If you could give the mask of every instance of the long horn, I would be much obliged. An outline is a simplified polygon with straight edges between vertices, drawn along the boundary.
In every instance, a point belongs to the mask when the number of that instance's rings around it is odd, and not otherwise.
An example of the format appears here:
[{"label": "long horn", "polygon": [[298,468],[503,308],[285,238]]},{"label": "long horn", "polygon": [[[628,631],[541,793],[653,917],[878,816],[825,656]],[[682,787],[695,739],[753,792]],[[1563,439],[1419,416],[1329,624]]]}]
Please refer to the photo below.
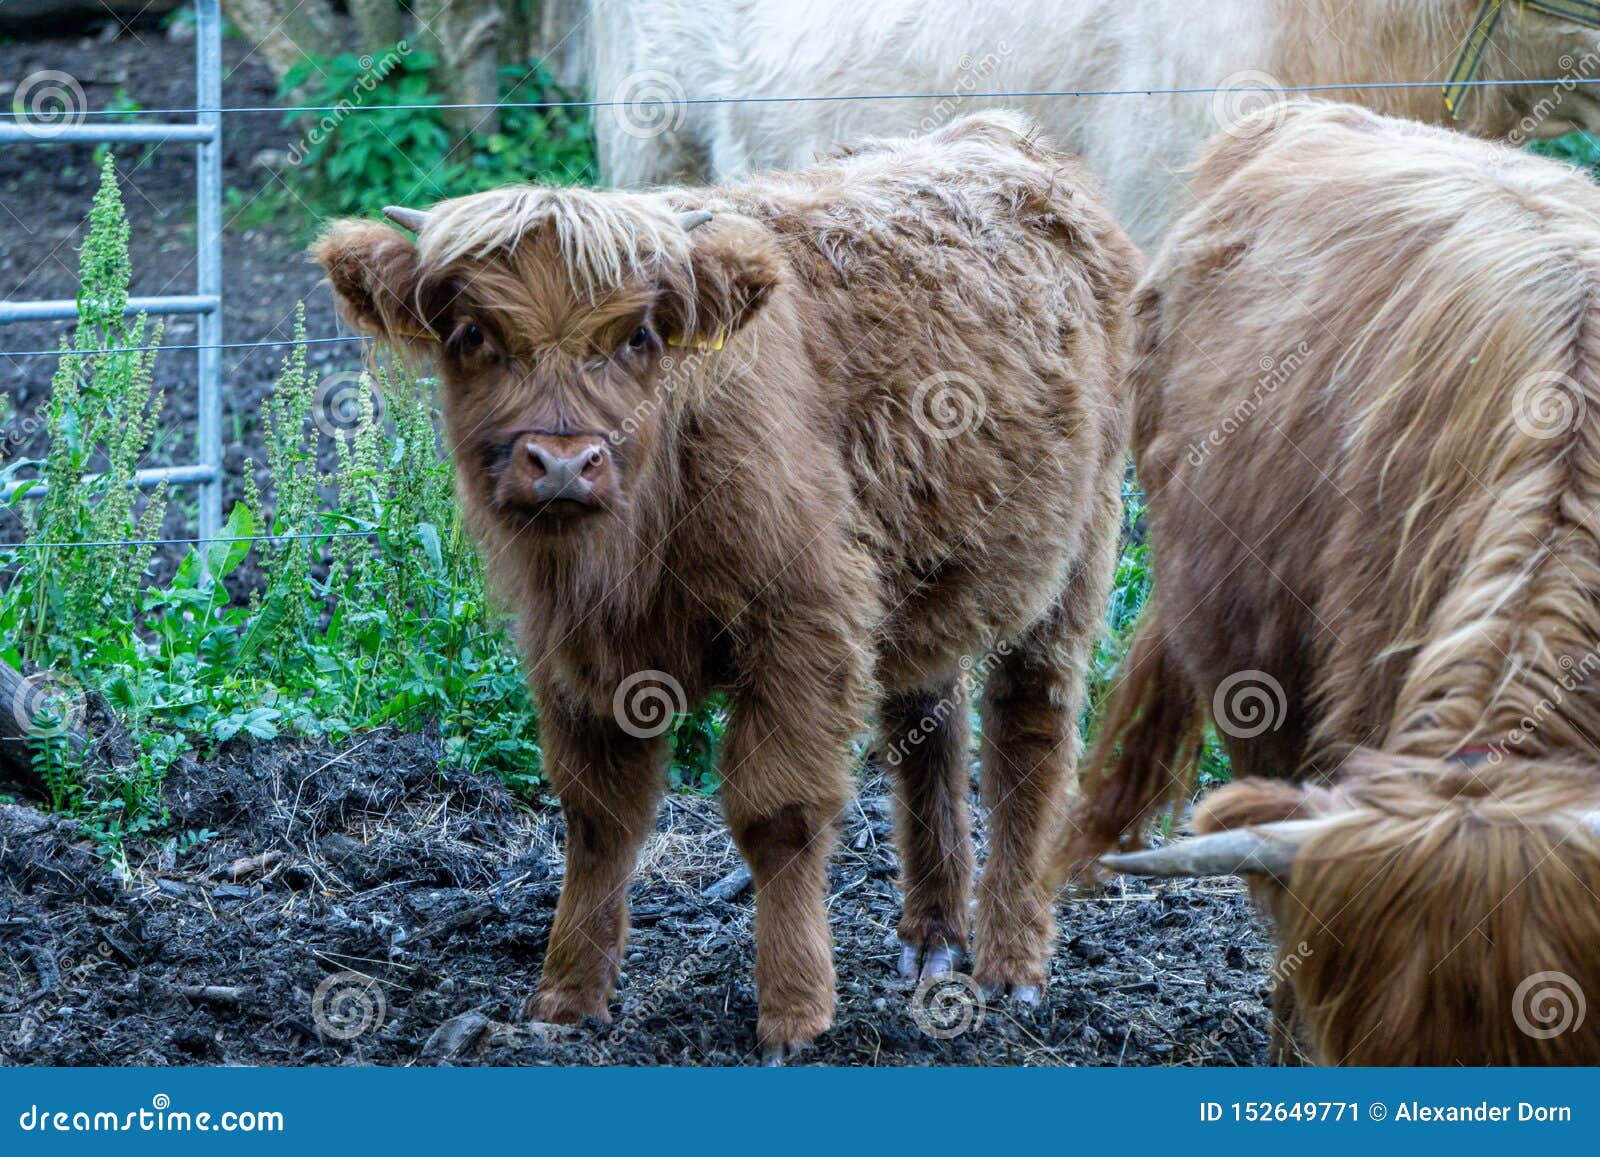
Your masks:
[{"label": "long horn", "polygon": [[710,212],[701,210],[681,212],[678,218],[679,225],[685,232],[689,232],[712,220],[713,216]]},{"label": "long horn", "polygon": [[415,234],[420,234],[427,221],[427,214],[421,211],[399,206],[388,206],[383,209],[384,215],[392,221]]},{"label": "long horn", "polygon": [[1111,870],[1128,874],[1161,877],[1196,877],[1261,873],[1281,877],[1287,875],[1299,851],[1325,820],[1292,820],[1233,830],[1171,843],[1159,848],[1101,857],[1100,863]]}]

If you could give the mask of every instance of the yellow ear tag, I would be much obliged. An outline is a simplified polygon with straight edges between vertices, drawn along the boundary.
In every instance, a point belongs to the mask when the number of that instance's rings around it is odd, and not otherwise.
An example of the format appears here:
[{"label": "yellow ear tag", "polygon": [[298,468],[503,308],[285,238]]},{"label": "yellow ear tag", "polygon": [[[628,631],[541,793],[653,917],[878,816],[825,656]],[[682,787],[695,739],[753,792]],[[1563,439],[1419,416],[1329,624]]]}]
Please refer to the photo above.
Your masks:
[{"label": "yellow ear tag", "polygon": [[719,329],[714,337],[709,339],[701,337],[686,340],[681,337],[669,337],[667,341],[668,346],[679,348],[685,347],[702,350],[717,351],[723,349],[727,335],[725,330]]},{"label": "yellow ear tag", "polygon": [[411,339],[437,342],[440,339],[434,333],[426,332],[396,331],[395,336]]}]

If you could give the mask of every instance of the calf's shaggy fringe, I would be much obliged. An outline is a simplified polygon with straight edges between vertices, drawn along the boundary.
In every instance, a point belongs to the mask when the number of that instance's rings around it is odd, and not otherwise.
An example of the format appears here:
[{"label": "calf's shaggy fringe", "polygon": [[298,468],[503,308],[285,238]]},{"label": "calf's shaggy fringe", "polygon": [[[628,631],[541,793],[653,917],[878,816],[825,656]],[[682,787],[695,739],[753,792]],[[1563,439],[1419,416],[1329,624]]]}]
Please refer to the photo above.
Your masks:
[{"label": "calf's shaggy fringe", "polygon": [[[1310,947],[1289,982],[1311,1056],[1323,1062],[1429,1063],[1600,1060],[1600,1035],[1590,1026],[1547,1037],[1523,1031],[1511,1000],[1525,977],[1555,971],[1600,998],[1600,847],[1579,816],[1600,809],[1600,521],[1600,191],[1569,167],[1350,107],[1298,101],[1212,143],[1197,175],[1198,206],[1178,223],[1137,294],[1134,449],[1150,504],[1156,592],[1088,767],[1059,871],[1069,875],[1190,789],[1202,725],[1212,715],[1241,781],[1212,797],[1201,822],[1214,829],[1315,813],[1341,816],[1305,850],[1290,880],[1268,883],[1285,945]],[[1264,727],[1228,719],[1227,680],[1242,673],[1281,692]],[[1283,375],[1260,372],[1294,351]],[[1263,785],[1261,777],[1330,786]]]}]

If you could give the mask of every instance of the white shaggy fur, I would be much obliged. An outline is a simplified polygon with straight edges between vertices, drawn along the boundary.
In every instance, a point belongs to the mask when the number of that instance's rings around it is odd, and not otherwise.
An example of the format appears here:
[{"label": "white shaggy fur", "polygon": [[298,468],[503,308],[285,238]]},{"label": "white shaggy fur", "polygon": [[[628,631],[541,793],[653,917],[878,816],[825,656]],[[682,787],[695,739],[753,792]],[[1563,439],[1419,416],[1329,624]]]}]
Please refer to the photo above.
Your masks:
[{"label": "white shaggy fur", "polygon": [[[1119,220],[1139,244],[1151,245],[1183,206],[1184,173],[1205,140],[1263,99],[1248,86],[1444,80],[1478,9],[1477,0],[910,0],[591,0],[595,99],[781,97],[827,94],[958,93],[947,99],[684,105],[597,109],[603,177],[620,188],[728,177],[748,170],[800,167],[840,141],[924,131],[983,106],[1023,107],[1064,149],[1079,152],[1104,180]],[[1510,4],[1479,74],[1483,79],[1600,75],[1595,32]],[[1547,136],[1600,122],[1593,90],[1514,86],[1470,94],[1460,127],[1484,136]],[[1330,93],[1393,114],[1437,122],[1446,119],[1441,93],[1431,85],[1419,90]],[[1232,94],[1134,95],[995,99],[977,93],[1075,89],[1157,89],[1246,85]]]}]

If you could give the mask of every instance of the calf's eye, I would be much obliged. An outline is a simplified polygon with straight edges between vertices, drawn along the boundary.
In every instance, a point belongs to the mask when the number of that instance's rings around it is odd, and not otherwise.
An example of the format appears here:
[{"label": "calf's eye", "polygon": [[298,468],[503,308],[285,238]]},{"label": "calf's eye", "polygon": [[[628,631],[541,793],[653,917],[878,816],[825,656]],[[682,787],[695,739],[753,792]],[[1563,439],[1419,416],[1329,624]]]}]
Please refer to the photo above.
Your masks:
[{"label": "calf's eye", "polygon": [[460,348],[465,352],[472,352],[481,348],[485,340],[484,334],[477,325],[468,325],[462,333],[460,340]]},{"label": "calf's eye", "polygon": [[632,334],[627,343],[629,348],[636,351],[644,350],[652,347],[654,343],[654,335],[648,327],[641,326]]}]

